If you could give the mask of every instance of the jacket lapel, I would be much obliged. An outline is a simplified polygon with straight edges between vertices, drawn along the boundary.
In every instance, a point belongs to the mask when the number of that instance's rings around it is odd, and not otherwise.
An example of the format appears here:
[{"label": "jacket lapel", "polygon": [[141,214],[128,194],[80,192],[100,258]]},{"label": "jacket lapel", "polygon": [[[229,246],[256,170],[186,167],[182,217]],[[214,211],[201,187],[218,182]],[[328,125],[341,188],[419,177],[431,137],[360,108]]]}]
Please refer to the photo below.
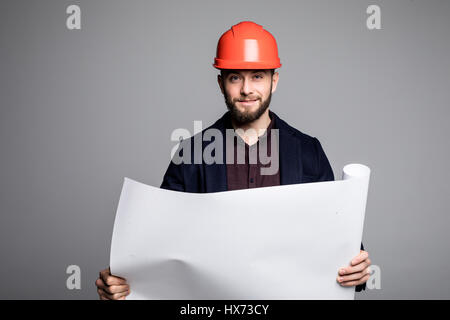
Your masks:
[{"label": "jacket lapel", "polygon": [[279,118],[275,113],[271,112],[271,113],[275,118],[275,125],[278,130],[279,128],[279,153],[280,175],[280,184],[283,185],[301,183],[302,174],[301,155],[301,146],[298,139],[295,138],[292,128],[284,121]]},{"label": "jacket lapel", "polygon": [[[226,123],[226,118],[228,115],[228,111],[210,127],[221,131],[223,140],[222,139],[223,150],[222,154],[223,156],[222,163],[207,164],[203,163],[204,170],[205,174],[204,180],[205,184],[205,192],[209,193],[214,192],[227,191],[228,189],[225,157],[226,147]],[[208,141],[203,143],[203,151],[205,146],[211,142]]]}]

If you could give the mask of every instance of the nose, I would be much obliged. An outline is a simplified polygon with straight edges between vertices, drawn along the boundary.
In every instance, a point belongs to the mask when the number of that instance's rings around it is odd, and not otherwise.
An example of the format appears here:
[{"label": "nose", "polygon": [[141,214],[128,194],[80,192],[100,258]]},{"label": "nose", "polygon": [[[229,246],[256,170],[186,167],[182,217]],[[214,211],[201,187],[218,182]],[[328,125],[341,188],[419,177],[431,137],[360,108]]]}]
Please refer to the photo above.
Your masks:
[{"label": "nose", "polygon": [[251,86],[250,80],[245,77],[242,83],[241,91],[241,95],[247,96],[253,93]]}]

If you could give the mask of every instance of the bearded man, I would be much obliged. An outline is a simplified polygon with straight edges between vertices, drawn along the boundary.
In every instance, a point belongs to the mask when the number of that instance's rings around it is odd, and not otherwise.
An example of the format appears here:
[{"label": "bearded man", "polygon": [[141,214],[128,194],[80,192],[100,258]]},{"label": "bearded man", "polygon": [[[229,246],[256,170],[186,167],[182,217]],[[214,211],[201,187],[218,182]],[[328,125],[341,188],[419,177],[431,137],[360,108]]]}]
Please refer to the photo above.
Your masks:
[{"label": "bearded man", "polygon": [[[276,40],[270,33],[261,26],[248,20],[233,26],[222,35],[218,42],[216,56],[213,66],[220,70],[217,80],[225,101],[228,111],[212,125],[201,132],[202,137],[208,130],[214,129],[221,132],[223,137],[227,137],[226,130],[233,130],[237,133],[223,145],[227,160],[210,163],[171,162],[164,176],[161,188],[185,192],[204,193],[292,184],[327,181],[334,181],[334,175],[326,155],[318,139],[293,128],[269,109],[272,94],[276,91],[279,80],[279,73],[274,70],[281,67]],[[361,243],[361,251],[348,266],[344,266],[337,271],[336,281],[343,286],[355,286],[357,291],[363,290],[370,275],[369,267],[371,262]],[[109,269],[102,270],[96,282],[100,299],[124,299],[130,293],[130,289],[125,279],[111,275]],[[273,163],[266,163],[261,157],[266,151]],[[209,143],[201,138],[203,151]],[[242,161],[237,161],[242,154]],[[195,135],[190,142],[194,143]],[[262,148],[264,152],[256,152]],[[275,170],[262,170],[270,168]]]}]

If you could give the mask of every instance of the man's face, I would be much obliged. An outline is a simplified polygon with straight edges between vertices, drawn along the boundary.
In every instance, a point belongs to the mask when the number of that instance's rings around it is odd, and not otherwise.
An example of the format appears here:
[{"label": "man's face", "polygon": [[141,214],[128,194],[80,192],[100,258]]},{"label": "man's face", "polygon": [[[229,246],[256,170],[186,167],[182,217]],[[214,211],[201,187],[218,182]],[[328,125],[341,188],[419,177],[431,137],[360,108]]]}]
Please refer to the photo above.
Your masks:
[{"label": "man's face", "polygon": [[240,124],[245,124],[253,121],[259,119],[261,115],[265,113],[270,104],[272,94],[276,88],[278,80],[278,71],[272,75],[271,70],[226,70],[223,76],[218,75],[218,82],[225,99],[226,104],[231,113],[233,119]]}]

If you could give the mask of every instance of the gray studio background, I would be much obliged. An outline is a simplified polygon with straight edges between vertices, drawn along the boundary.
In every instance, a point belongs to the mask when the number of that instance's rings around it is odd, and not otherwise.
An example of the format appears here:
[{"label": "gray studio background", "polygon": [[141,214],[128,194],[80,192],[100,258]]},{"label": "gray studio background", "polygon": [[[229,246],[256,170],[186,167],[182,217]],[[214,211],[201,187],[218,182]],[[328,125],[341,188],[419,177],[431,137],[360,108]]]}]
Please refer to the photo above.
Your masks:
[{"label": "gray studio background", "polygon": [[[108,266],[110,242],[115,212],[124,176],[159,187],[170,159],[170,152],[173,146],[170,135],[175,128],[193,129],[193,120],[202,120],[206,127],[227,111],[215,79],[217,71],[211,66],[219,36],[234,24],[244,20],[252,20],[266,27],[277,38],[282,65],[279,84],[270,108],[296,128],[320,140],[338,179],[344,165],[353,162],[365,163],[372,169],[363,240],[373,262],[381,268],[381,289],[356,294],[357,299],[450,298],[449,205],[449,157],[450,1],[241,1],[34,1],[2,0],[0,4],[0,271],[2,279],[0,298],[7,299],[96,299],[95,280],[100,270]],[[381,7],[382,30],[369,31],[366,27],[366,7],[374,3]],[[82,289],[69,291],[66,287],[66,267],[72,264],[81,266]],[[66,9],[71,3],[81,6],[81,30],[67,30]]]}]

